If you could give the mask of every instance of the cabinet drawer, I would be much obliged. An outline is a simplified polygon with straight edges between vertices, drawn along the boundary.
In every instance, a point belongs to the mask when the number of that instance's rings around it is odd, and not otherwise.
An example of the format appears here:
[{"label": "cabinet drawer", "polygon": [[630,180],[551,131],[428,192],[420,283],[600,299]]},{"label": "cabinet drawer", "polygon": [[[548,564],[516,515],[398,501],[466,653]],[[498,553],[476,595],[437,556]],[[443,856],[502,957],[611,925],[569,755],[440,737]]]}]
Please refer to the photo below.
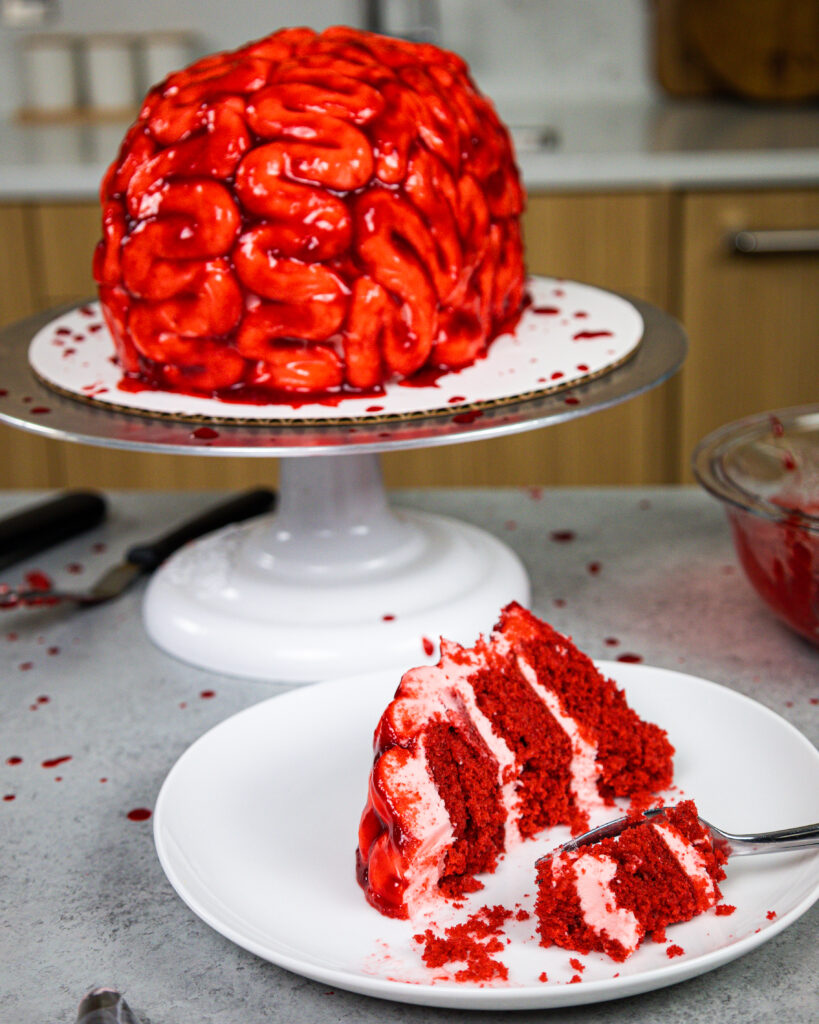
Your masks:
[{"label": "cabinet drawer", "polygon": [[794,246],[777,245],[772,252],[749,255],[736,251],[733,244],[737,231],[774,232],[785,240],[807,236],[790,234],[819,228],[819,190],[797,190],[790,192],[738,192],[688,195],[684,200],[682,224],[682,319],[689,333],[690,351],[682,372],[681,473],[690,480],[689,459],[695,445],[707,432],[733,419],[761,411],[819,400],[819,254]]}]

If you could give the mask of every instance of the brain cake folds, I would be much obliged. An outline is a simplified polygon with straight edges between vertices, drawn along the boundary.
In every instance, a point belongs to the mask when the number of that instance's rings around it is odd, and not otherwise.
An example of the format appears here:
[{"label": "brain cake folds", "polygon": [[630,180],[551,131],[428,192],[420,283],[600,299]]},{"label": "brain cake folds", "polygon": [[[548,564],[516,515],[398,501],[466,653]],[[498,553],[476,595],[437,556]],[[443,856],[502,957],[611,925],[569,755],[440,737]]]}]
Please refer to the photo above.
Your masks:
[{"label": "brain cake folds", "polygon": [[412,918],[439,895],[456,897],[480,887],[474,874],[494,871],[501,855],[515,844],[553,825],[569,825],[576,834],[588,828],[589,813],[618,797],[642,798],[671,784],[673,749],[663,729],[641,720],[612,680],[606,678],[572,642],[514,602],[503,610],[495,631],[469,649],[443,640],[440,663],[408,670],[376,727],[367,803],[360,821],[356,862],[358,880],[372,906],[388,916]]},{"label": "brain cake folds", "polygon": [[124,373],[156,388],[218,395],[245,388],[266,394],[370,389],[428,367],[457,368],[473,361],[522,308],[524,277],[519,219],[524,199],[508,135],[489,101],[475,89],[463,60],[444,50],[338,27],[319,34],[305,28],[283,30],[234,52],[212,55],[173,75],[150,91],[102,184],[103,236],[95,252],[94,271],[105,316]]}]

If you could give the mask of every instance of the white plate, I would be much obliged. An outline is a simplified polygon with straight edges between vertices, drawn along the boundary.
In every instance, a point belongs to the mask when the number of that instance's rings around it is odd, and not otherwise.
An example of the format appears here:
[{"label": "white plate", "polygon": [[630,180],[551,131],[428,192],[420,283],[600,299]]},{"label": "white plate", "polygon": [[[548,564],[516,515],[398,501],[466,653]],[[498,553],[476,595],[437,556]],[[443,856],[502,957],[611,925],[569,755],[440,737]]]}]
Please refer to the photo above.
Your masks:
[{"label": "white plate", "polygon": [[248,404],[147,389],[131,392],[120,388],[122,373],[114,358],[114,344],[103,321],[99,302],[90,303],[61,314],[38,331],[29,347],[29,363],[38,377],[54,389],[94,405],[150,415],[206,419],[210,422],[309,423],[388,420],[395,417],[448,414],[470,409],[502,405],[529,397],[545,395],[595,378],[622,364],[633,354],[643,337],[643,317],[630,302],[612,293],[581,283],[536,277],[526,282],[531,300],[513,332],[495,338],[486,356],[464,369],[445,374],[423,386],[389,382],[382,395],[347,395],[322,401],[296,398],[280,405]]},{"label": "white plate", "polygon": [[[623,965],[596,954],[579,958],[587,965],[580,982],[571,984],[570,952],[538,946],[533,919],[506,924],[510,943],[499,957],[509,967],[509,981],[484,987],[447,980],[424,967],[412,936],[425,926],[385,918],[367,904],[354,876],[354,854],[358,822],[366,797],[373,728],[397,686],[394,673],[312,685],[260,703],[223,722],[193,744],[172,769],[159,794],[155,811],[155,839],[160,861],[174,889],[198,916],[237,945],[292,971],[338,988],[409,1003],[480,1009],[543,1008],[601,1001],[655,989],[706,972],[751,950],[780,932],[809,908],[819,894],[819,850],[741,858],[729,863],[722,901],[737,906],[731,917],[708,914],[668,929],[668,939],[686,952],[670,960],[663,944],[647,943]],[[602,662],[599,667],[624,687],[630,703],[642,716],[667,727],[676,747],[675,780],[682,794],[695,798],[703,816],[734,832],[775,829],[819,820],[819,754],[797,730],[760,704],[708,681],[659,668]],[[531,906],[535,894],[533,861],[568,834],[557,828],[547,838],[522,844],[460,913],[462,917],[484,905]],[[548,984],[537,980],[546,971]]]}]

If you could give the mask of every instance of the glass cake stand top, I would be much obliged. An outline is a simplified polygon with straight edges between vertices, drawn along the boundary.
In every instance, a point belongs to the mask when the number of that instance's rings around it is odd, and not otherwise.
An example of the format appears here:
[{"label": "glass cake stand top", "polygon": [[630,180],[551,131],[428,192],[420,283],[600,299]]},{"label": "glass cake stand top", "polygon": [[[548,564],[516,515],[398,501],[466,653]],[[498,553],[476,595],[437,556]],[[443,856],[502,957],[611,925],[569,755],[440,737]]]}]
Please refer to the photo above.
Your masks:
[{"label": "glass cake stand top", "polygon": [[[280,456],[280,496],[277,514],[219,531],[178,551],[152,577],[144,600],[144,621],[150,638],[167,653],[204,669],[258,680],[299,683],[383,669],[401,671],[436,658],[440,636],[468,645],[494,625],[500,608],[510,601],[530,602],[528,575],[516,554],[492,535],[460,521],[391,507],[382,483],[378,453],[483,439],[557,423],[615,405],[664,381],[678,369],[686,352],[685,334],[678,323],[649,304],[634,301],[644,334],[628,360],[565,391],[542,390],[494,403],[472,394],[468,411],[436,408],[411,414],[325,422],[201,423],[109,409],[69,397],[43,385],[27,361],[30,339],[54,317],[53,312],[0,331],[0,421],[55,439],[137,451],[220,456]],[[601,304],[622,306],[624,299],[601,291]],[[570,294],[572,282],[560,282]]]}]

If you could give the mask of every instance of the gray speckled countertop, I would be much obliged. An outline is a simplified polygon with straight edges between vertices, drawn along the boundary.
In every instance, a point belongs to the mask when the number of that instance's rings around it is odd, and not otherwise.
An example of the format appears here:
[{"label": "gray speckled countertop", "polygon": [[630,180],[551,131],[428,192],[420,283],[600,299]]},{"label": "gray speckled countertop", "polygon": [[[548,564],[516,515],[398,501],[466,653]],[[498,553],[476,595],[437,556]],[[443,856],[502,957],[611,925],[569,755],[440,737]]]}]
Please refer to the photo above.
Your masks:
[{"label": "gray speckled countertop", "polygon": [[[141,587],[111,604],[84,612],[60,608],[0,612],[0,1021],[12,1024],[72,1024],[80,996],[94,984],[118,987],[148,1024],[255,1024],[259,1022],[482,1021],[640,1022],[750,1024],[777,1019],[790,1024],[813,1024],[819,999],[816,906],[772,940],[737,961],[678,985],[632,998],[556,1011],[468,1012],[389,1003],[328,988],[273,966],[233,945],[195,917],[174,894],[155,856],[150,820],[129,821],[132,808],[151,808],[168,770],[196,737],[235,712],[284,690],[283,686],[217,676],[177,662],[150,645],[140,620]],[[457,516],[502,536],[522,557],[533,580],[533,608],[595,657],[611,658],[619,652],[639,654],[646,664],[682,670],[736,689],[778,712],[815,743],[819,737],[819,654],[769,617],[737,567],[721,509],[694,488],[598,490],[430,490],[398,493],[395,502]],[[128,544],[201,505],[201,494],[111,494],[109,522],[91,533],[1,574],[10,583],[35,566],[63,582],[82,582],[112,562]],[[31,503],[36,494],[0,494],[0,515]],[[551,530],[573,529],[571,543],[550,542]],[[46,769],[41,762],[64,757],[72,759]]]}]

